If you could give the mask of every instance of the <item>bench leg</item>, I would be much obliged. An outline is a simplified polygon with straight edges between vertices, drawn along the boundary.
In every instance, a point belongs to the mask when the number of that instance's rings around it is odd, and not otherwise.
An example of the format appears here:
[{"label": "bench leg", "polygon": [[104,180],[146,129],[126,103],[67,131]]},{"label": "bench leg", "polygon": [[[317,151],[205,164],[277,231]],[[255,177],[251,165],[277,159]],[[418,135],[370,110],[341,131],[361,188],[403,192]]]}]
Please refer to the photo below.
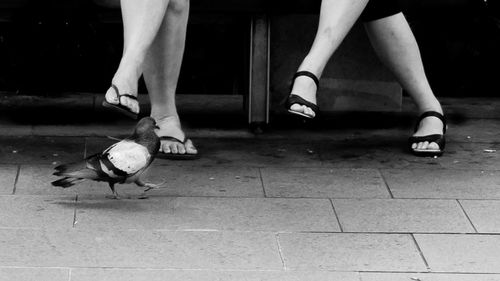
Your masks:
[{"label": "bench leg", "polygon": [[250,55],[249,93],[247,103],[248,120],[251,126],[258,128],[269,123],[269,85],[270,81],[269,77],[270,61],[269,55],[270,51],[270,21],[268,15],[254,15],[251,20]]}]

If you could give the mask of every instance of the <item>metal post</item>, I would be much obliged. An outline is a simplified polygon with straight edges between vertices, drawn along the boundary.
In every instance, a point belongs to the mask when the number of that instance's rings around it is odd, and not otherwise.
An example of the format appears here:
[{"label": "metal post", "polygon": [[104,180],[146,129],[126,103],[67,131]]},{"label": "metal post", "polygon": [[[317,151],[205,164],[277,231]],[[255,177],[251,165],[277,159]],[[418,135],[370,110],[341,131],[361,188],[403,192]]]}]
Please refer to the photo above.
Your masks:
[{"label": "metal post", "polygon": [[269,85],[270,81],[269,77],[270,59],[270,21],[268,15],[254,15],[251,19],[250,57],[249,94],[247,106],[249,125],[258,127],[269,123]]}]

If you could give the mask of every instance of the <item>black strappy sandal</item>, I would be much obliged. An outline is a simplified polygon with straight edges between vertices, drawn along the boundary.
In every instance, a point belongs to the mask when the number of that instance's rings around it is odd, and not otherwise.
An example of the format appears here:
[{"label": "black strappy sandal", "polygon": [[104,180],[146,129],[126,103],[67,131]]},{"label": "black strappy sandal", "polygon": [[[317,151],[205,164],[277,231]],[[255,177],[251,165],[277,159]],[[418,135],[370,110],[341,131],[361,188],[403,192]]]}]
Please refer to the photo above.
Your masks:
[{"label": "black strappy sandal", "polygon": [[[428,117],[435,117],[441,120],[443,124],[443,134],[436,134],[424,136],[415,137],[413,136],[409,138],[408,143],[409,148],[412,153],[417,156],[428,157],[441,156],[444,152],[445,146],[446,144],[445,135],[447,128],[447,124],[446,119],[443,114],[433,111],[429,111],[423,113],[419,118],[414,131],[416,132],[418,129],[422,120]],[[430,143],[434,142],[439,146],[439,150],[434,150],[424,149],[426,150],[413,149],[412,146],[415,143],[424,142],[426,141]]]},{"label": "black strappy sandal", "polygon": [[112,109],[125,115],[135,120],[139,119],[138,118],[138,113],[133,112],[130,108],[126,106],[121,103],[121,97],[126,97],[137,101],[138,100],[136,96],[129,94],[120,94],[119,89],[113,84],[111,86],[115,92],[119,103],[117,104],[108,103],[105,99],[102,104],[104,107]]},{"label": "black strappy sandal", "polygon": [[[286,101],[285,106],[289,113],[303,117],[307,119],[313,119],[314,117],[303,113],[291,110],[291,106],[294,104],[297,104],[309,107],[315,114],[316,117],[319,113],[319,107],[315,104],[306,100],[299,96],[291,94],[288,97]],[[296,78],[301,76],[305,76],[311,78],[315,83],[318,89],[319,87],[319,79],[312,73],[308,71],[298,71],[293,77],[290,89],[290,93],[292,91]]]}]

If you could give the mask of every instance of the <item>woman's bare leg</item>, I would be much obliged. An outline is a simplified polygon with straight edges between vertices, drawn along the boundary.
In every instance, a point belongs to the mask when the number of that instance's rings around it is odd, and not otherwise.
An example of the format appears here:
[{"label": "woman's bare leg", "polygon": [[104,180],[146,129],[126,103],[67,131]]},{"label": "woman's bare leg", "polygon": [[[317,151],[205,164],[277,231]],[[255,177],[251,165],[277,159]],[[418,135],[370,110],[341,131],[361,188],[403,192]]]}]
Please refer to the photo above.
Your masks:
[{"label": "woman's bare leg", "polygon": [[[331,57],[359,17],[366,6],[369,0],[322,0],[320,19],[317,33],[314,42],[310,51],[298,69],[300,71],[310,71],[320,78],[325,67]],[[316,85],[312,79],[307,77],[298,77],[295,81],[291,94],[297,95],[313,103],[316,103],[316,93],[317,89]],[[300,112],[314,117],[314,112],[308,107],[295,104],[290,108],[294,111]]]},{"label": "woman's bare leg", "polygon": [[[166,13],[157,35],[147,54],[144,66],[144,75],[152,106],[151,115],[158,123],[160,127],[158,134],[161,136],[168,136],[183,140],[185,137],[176,108],[175,95],[185,47],[186,34],[189,11],[189,0],[170,0]],[[179,143],[170,141],[162,141],[161,151],[166,153],[181,154],[193,154],[197,153],[196,149],[190,140],[184,145]]]},{"label": "woman's bare leg", "polygon": [[[137,87],[138,80],[142,74],[142,68],[147,53],[160,27],[166,12],[170,0],[120,0],[122,12],[124,31],[124,46],[122,58],[119,67],[112,80],[112,83],[117,86],[121,94],[126,93],[136,95],[138,86]],[[137,101],[124,97],[121,100],[122,104],[128,107],[135,112],[139,112],[139,106]],[[106,94],[106,100],[111,103],[116,104],[118,103],[115,92],[110,88]]]},{"label": "woman's bare leg", "polygon": [[[420,112],[431,111],[436,111],[443,114],[442,109],[431,88],[425,74],[423,65],[418,46],[414,36],[403,14],[400,13],[392,16],[370,22],[365,24],[368,34],[376,52],[381,59],[391,70],[395,75],[401,84],[408,92],[414,100],[417,105]],[[429,117],[424,119],[414,136],[421,136],[435,134],[442,134],[443,130],[443,124],[437,117]],[[413,148],[424,149],[439,149],[439,146],[435,143],[422,142],[413,144]]]}]

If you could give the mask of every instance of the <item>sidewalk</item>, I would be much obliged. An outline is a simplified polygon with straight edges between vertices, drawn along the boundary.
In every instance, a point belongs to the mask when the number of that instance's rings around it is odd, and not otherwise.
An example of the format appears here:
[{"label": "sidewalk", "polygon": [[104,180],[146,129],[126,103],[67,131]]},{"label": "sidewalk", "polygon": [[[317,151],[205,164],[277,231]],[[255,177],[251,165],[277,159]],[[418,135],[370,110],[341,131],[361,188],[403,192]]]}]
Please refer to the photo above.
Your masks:
[{"label": "sidewalk", "polygon": [[[403,150],[411,125],[411,106],[405,107],[405,113],[393,115],[369,115],[369,119],[332,119],[324,123],[324,129],[288,129],[285,122],[278,118],[275,126],[266,135],[254,136],[246,131],[236,109],[230,119],[222,114],[207,118],[193,106],[184,103],[185,119],[191,136],[202,153],[201,160],[177,161],[156,160],[147,177],[148,182],[168,181],[166,189],[151,192],[148,200],[126,199],[117,201],[104,198],[110,189],[103,183],[84,183],[74,188],[64,190],[50,186],[53,165],[78,159],[101,150],[113,142],[105,136],[125,136],[134,124],[99,112],[93,97],[86,109],[63,109],[72,102],[45,105],[39,100],[32,105],[3,102],[0,108],[2,135],[0,141],[0,281],[95,281],[218,280],[229,281],[250,280],[323,281],[500,281],[500,100],[446,101],[451,121],[446,154],[441,158],[416,158]],[[134,186],[119,186],[119,192],[135,198],[142,191]],[[29,112],[31,117],[18,116]],[[110,118],[98,123],[103,116]]]}]

